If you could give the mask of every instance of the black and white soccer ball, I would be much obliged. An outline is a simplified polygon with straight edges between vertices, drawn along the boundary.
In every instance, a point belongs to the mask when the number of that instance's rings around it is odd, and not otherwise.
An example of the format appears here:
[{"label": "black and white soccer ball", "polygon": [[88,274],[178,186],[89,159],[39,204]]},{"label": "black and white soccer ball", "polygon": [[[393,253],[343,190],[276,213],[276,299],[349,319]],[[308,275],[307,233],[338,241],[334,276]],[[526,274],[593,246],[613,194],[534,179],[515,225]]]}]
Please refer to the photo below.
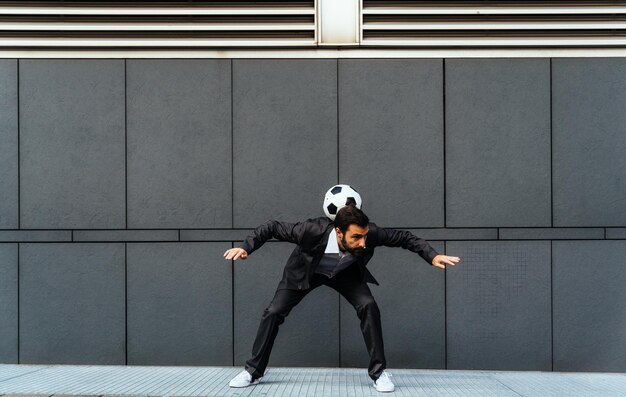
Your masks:
[{"label": "black and white soccer ball", "polygon": [[340,184],[332,187],[326,192],[323,204],[323,210],[327,217],[334,221],[337,212],[343,207],[350,204],[354,204],[357,208],[361,209],[362,201],[361,197],[358,192],[348,185]]}]

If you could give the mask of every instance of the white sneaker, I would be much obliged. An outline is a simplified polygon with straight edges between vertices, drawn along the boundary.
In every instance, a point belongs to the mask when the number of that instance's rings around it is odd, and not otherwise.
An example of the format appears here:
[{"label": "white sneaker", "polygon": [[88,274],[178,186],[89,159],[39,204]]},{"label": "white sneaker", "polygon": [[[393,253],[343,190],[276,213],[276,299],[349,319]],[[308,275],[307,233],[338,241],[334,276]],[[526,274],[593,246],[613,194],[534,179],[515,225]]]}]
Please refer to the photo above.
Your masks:
[{"label": "white sneaker", "polygon": [[262,378],[258,378],[253,381],[251,374],[244,370],[229,382],[229,386],[235,388],[241,388],[249,386],[258,384]]},{"label": "white sneaker", "polygon": [[374,382],[374,386],[378,392],[393,392],[395,388],[394,384],[391,380],[392,376],[389,372],[383,371],[380,377],[375,381]]}]

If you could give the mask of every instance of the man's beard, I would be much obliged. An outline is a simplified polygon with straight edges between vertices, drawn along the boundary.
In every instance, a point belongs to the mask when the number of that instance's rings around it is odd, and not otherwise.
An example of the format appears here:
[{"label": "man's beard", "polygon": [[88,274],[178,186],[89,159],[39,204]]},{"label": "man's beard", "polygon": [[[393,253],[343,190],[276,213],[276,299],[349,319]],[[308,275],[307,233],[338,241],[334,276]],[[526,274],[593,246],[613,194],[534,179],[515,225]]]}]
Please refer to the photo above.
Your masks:
[{"label": "man's beard", "polygon": [[350,248],[347,243],[344,236],[341,241],[344,249],[350,253],[355,256],[358,256],[364,253],[364,248],[359,247],[355,248]]}]

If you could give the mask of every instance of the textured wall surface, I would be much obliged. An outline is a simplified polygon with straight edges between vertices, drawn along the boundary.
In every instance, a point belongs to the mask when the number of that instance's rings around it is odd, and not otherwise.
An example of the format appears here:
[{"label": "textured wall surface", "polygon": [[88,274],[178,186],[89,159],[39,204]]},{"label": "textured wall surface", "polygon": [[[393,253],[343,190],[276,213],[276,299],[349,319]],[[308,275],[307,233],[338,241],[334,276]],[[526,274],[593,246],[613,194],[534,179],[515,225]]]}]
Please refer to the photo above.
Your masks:
[{"label": "textured wall surface", "polygon": [[[363,195],[365,212],[380,226],[407,229],[430,242],[439,252],[462,257],[461,265],[443,270],[428,266],[418,255],[398,248],[379,248],[369,267],[382,285],[370,287],[381,309],[389,367],[563,371],[626,371],[624,308],[626,217],[626,129],[626,61],[619,59],[534,59],[372,59],[0,60],[0,362],[15,363],[190,365],[242,365],[249,355],[263,309],[270,303],[293,245],[271,241],[244,262],[224,261],[223,251],[238,244],[257,225],[270,218],[294,221],[322,215],[323,193],[335,183],[350,183]],[[306,296],[282,324],[269,366],[367,366],[368,358],[353,307],[331,289],[323,286]]]},{"label": "textured wall surface", "polygon": [[626,58],[610,59],[557,59],[553,61],[553,152],[554,226],[623,226],[626,222],[626,179],[624,173],[626,169],[626,117]]},{"label": "textured wall surface", "polygon": [[447,250],[463,258],[463,264],[446,271],[446,284],[448,369],[461,369],[551,370],[551,306],[550,241],[512,241],[462,242],[447,242]]},{"label": "textured wall surface", "polygon": [[0,244],[0,346],[0,362],[16,363],[18,356],[18,309],[17,305],[18,299],[18,286],[17,282],[18,278],[18,259],[17,244]]},{"label": "textured wall surface", "polygon": [[47,244],[43,243],[27,243],[20,245],[19,281],[20,363],[41,364],[45,363],[78,364],[125,364],[125,287],[124,244],[72,243]]},{"label": "textured wall surface", "polygon": [[447,227],[472,227],[506,226],[525,227],[550,226],[550,59],[525,60],[521,59],[454,59],[446,61],[446,193]]},{"label": "textured wall surface", "polygon": [[19,84],[20,144],[20,228],[46,229],[79,228],[125,228],[125,151],[124,60],[91,61],[87,60],[22,60],[20,64]]},{"label": "textured wall surface", "polygon": [[230,365],[232,361],[232,277],[231,264],[220,258],[221,254],[232,245],[227,243],[187,242],[183,243],[128,243],[127,248],[127,319],[128,364],[141,365]]},{"label": "textured wall surface", "polygon": [[160,61],[135,60],[127,62],[128,205],[128,228],[171,228],[232,227],[231,177],[232,169],[231,137],[230,62],[225,60],[189,61]]},{"label": "textured wall surface", "polygon": [[626,371],[626,335],[623,331],[626,327],[626,291],[623,287],[626,283],[626,268],[623,264],[626,253],[626,241],[553,241],[554,260],[553,265],[554,323],[554,371]]},{"label": "textured wall surface", "polygon": [[17,91],[17,60],[0,60],[0,186],[3,186],[0,190],[0,228],[17,229],[18,225],[18,114]]},{"label": "textured wall surface", "polygon": [[339,65],[339,182],[361,187],[360,192],[366,199],[363,209],[380,224],[409,227],[417,225],[428,227],[444,227],[443,187],[443,79],[442,60],[342,60]]},{"label": "textured wall surface", "polygon": [[319,216],[320,186],[331,186],[337,182],[337,61],[330,60],[233,60],[233,84],[232,88],[233,112],[233,213],[233,227],[253,227],[269,218],[286,219],[313,217]]}]

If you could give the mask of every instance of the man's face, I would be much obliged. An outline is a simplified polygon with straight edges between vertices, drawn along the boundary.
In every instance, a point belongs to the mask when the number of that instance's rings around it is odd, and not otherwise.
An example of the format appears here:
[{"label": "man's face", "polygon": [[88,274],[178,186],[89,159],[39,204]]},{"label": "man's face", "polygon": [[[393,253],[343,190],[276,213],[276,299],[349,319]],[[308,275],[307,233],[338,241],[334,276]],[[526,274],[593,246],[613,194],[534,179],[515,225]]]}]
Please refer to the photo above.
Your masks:
[{"label": "man's face", "polygon": [[355,224],[350,224],[348,228],[345,233],[346,234],[342,233],[340,229],[336,228],[337,237],[339,246],[343,249],[347,251],[356,256],[361,255],[364,251],[366,244],[366,240],[369,229],[368,227],[361,227]]}]

